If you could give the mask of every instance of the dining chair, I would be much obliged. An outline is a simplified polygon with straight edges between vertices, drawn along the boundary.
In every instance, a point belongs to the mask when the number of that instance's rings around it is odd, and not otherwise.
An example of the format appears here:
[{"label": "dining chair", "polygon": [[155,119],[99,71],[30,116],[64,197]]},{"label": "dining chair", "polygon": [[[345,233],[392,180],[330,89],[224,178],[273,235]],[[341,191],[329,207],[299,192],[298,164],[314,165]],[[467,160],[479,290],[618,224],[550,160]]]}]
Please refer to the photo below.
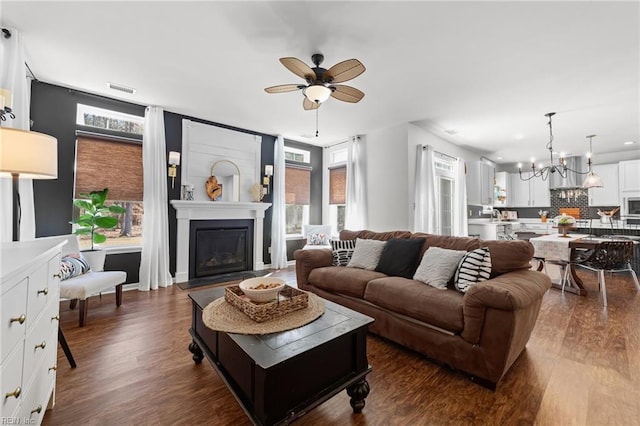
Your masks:
[{"label": "dining chair", "polygon": [[[572,265],[594,271],[598,273],[598,283],[602,293],[604,307],[607,307],[607,301],[605,277],[604,272],[616,273],[621,272],[630,272],[636,288],[640,292],[640,285],[635,272],[631,267],[630,263],[632,259],[634,250],[634,241],[606,241],[601,243],[583,259],[578,258],[572,261]],[[564,292],[564,287],[568,277],[566,272],[569,268],[566,269],[562,289]]]}]

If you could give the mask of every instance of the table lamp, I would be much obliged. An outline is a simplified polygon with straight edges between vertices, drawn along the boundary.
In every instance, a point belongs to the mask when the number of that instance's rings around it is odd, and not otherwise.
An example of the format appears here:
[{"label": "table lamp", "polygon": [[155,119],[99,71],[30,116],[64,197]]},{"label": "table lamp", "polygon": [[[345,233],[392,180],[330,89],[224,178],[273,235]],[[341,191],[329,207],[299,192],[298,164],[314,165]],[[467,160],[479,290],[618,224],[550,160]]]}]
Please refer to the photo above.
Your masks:
[{"label": "table lamp", "polygon": [[19,177],[30,179],[57,179],[57,142],[56,138],[41,133],[11,128],[0,127],[0,171],[0,175],[7,173],[11,174],[13,186],[13,241],[20,241],[20,218],[21,214],[18,181]]}]

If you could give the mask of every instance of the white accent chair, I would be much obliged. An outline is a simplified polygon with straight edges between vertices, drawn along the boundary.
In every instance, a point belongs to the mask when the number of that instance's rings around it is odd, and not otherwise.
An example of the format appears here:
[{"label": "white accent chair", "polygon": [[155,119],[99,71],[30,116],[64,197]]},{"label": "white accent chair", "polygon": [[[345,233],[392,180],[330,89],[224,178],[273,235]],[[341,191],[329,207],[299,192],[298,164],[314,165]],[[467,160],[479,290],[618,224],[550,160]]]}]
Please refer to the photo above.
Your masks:
[{"label": "white accent chair", "polygon": [[[74,309],[79,299],[79,326],[82,327],[87,323],[88,297],[92,296],[115,287],[116,301],[116,306],[120,306],[122,302],[122,286],[126,280],[127,276],[126,272],[122,271],[91,271],[84,274],[64,280],[60,281],[60,297],[64,299],[71,299],[70,303],[71,309]],[[62,257],[72,253],[79,253],[80,251],[77,236],[72,234],[43,238],[59,241],[66,241],[61,253]]]},{"label": "white accent chair", "polygon": [[326,244],[322,245],[318,245],[306,244],[302,249],[331,249],[331,245],[330,241],[332,237],[332,225],[303,225],[303,238],[308,239],[309,235],[316,234],[326,234]]}]

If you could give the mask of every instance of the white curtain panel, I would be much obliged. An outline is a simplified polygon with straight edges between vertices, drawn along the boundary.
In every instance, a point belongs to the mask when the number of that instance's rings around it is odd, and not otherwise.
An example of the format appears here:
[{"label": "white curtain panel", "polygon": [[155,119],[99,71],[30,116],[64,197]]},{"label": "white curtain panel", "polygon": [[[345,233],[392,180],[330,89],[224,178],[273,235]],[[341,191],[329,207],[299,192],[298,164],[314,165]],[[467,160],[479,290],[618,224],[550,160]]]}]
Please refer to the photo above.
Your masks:
[{"label": "white curtain panel", "polygon": [[465,162],[463,158],[458,157],[456,164],[456,171],[455,186],[456,190],[454,194],[454,209],[453,232],[455,236],[468,236],[467,198],[466,185]]},{"label": "white curtain panel", "polygon": [[282,136],[278,134],[274,147],[274,163],[273,186],[272,220],[271,245],[271,267],[275,269],[287,268],[286,239],[286,224],[285,201],[285,174],[284,141]]},{"label": "white curtain panel", "polygon": [[434,162],[434,152],[431,146],[418,145],[416,148],[416,162],[414,182],[415,182],[414,207],[414,232],[424,232],[434,234],[436,233],[436,197],[435,184],[436,180]]},{"label": "white curtain panel", "polygon": [[156,107],[146,107],[143,135],[143,180],[144,184],[143,197],[144,212],[142,221],[143,239],[138,290],[147,291],[172,285],[172,278],[169,271],[169,246],[167,200],[167,165],[164,118],[164,112],[162,108]]},{"label": "white curtain panel", "polygon": [[365,229],[367,225],[366,204],[366,179],[364,141],[361,136],[352,136],[348,142],[348,154],[346,174],[347,185],[346,194],[345,228],[351,230],[360,230]]},{"label": "white curtain panel", "polygon": [[[12,120],[7,114],[6,119],[0,126],[14,128],[25,130],[30,130],[30,81],[27,77],[24,48],[20,32],[9,27],[11,34],[10,38],[0,37],[0,87],[10,91],[13,99],[11,107],[16,118]],[[20,179],[19,186],[21,209],[20,240],[30,240],[35,238],[35,223],[32,179]],[[3,176],[0,180],[0,241],[11,241],[13,217],[12,206],[12,185],[10,176]]]}]

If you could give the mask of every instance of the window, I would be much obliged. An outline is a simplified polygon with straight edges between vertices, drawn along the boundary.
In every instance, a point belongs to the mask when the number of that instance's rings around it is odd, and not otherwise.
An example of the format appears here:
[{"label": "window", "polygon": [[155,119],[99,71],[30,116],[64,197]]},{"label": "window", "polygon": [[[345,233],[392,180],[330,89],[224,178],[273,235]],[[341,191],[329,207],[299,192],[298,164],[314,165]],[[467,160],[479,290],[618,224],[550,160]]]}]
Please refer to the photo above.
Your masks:
[{"label": "window", "polygon": [[285,146],[285,200],[286,222],[286,232],[287,236],[302,236],[303,226],[309,223],[310,185],[311,176],[310,157],[310,152]]},{"label": "window", "polygon": [[330,223],[338,233],[345,228],[346,198],[346,165],[348,152],[346,148],[342,148],[331,151],[329,155],[330,166],[329,167],[329,217]]},{"label": "window", "polygon": [[[110,131],[110,135],[115,131],[128,137],[117,137],[99,133],[99,129],[94,133],[78,131],[76,139],[76,152],[74,198],[78,198],[92,191],[110,188],[106,205],[121,205],[127,212],[119,216],[119,223],[114,229],[100,231],[107,236],[107,241],[101,245],[105,247],[121,247],[142,246],[143,186],[142,149],[141,137],[136,132],[142,132],[143,118],[78,104],[77,124],[81,126],[91,126]],[[80,236],[79,240],[81,248],[88,248],[91,244],[89,236]],[[83,213],[74,205],[73,215],[74,219]],[[86,123],[100,124],[95,126]]]},{"label": "window", "polygon": [[455,167],[454,160],[442,155],[435,154],[434,165],[436,177],[436,230],[439,235],[453,235],[454,205],[455,177]]}]

